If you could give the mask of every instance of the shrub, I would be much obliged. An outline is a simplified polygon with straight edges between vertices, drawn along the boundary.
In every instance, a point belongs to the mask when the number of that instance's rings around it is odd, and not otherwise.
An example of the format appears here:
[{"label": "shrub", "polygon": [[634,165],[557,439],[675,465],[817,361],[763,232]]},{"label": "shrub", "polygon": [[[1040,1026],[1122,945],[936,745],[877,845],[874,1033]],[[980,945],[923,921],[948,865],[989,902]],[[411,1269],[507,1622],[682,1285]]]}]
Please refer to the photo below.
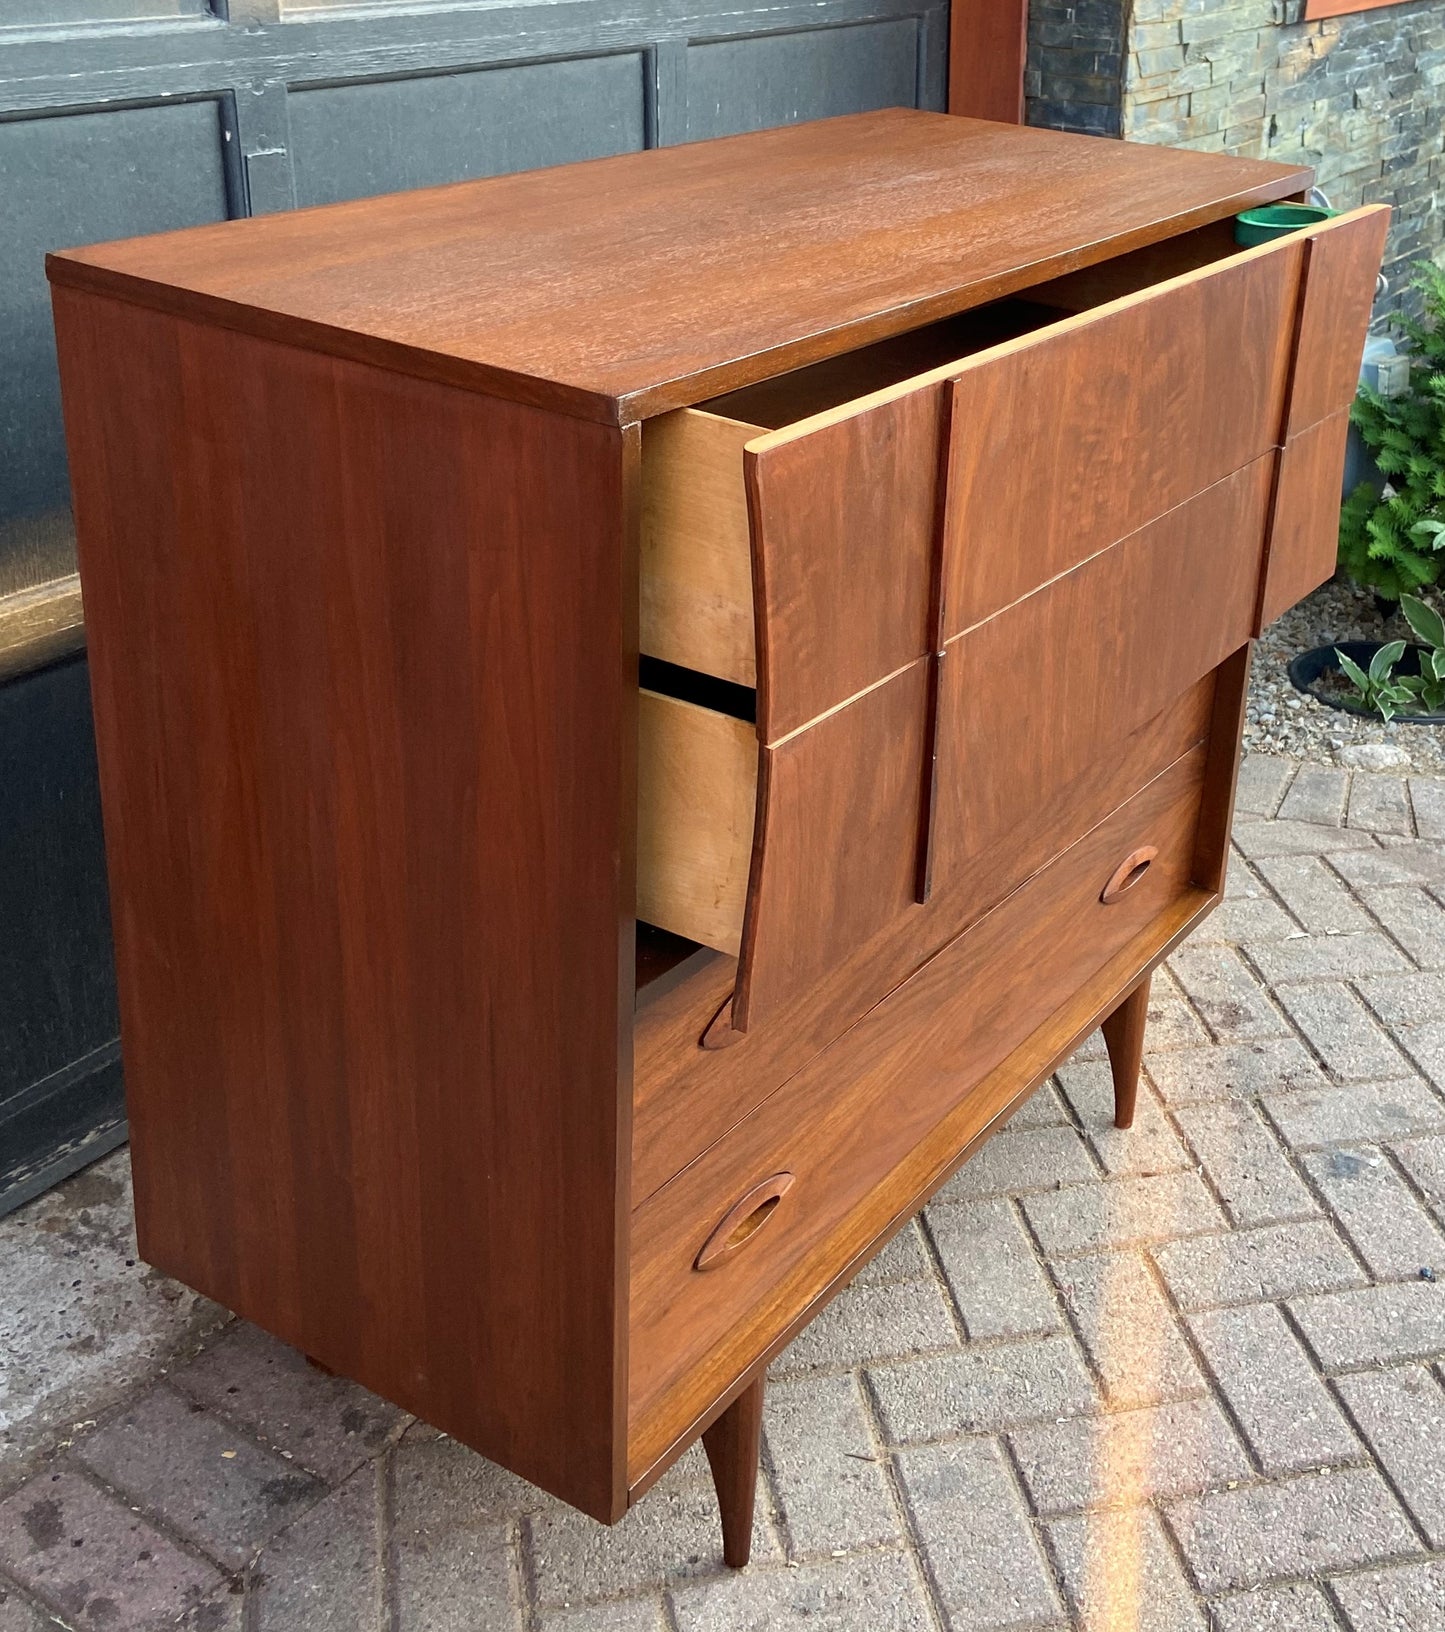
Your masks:
[{"label": "shrub", "polygon": [[1388,399],[1363,386],[1350,413],[1388,486],[1383,490],[1363,481],[1345,501],[1341,518],[1339,562],[1354,580],[1390,600],[1435,584],[1445,572],[1445,269],[1426,262],[1419,265],[1414,284],[1424,295],[1425,318],[1398,320],[1414,348],[1408,388],[1402,395]]}]

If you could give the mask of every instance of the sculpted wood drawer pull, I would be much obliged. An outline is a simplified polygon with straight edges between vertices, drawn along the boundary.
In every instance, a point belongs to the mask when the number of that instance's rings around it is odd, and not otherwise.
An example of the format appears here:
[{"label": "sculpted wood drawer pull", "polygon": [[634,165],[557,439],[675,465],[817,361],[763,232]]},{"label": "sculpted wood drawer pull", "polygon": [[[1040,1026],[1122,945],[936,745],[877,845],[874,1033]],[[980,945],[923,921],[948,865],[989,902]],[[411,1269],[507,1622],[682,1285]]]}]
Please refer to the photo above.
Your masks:
[{"label": "sculpted wood drawer pull", "polygon": [[1130,853],[1119,865],[1109,879],[1101,893],[1100,899],[1103,904],[1112,904],[1142,880],[1158,853],[1157,846],[1143,846]]},{"label": "sculpted wood drawer pull", "polygon": [[781,1198],[792,1185],[795,1175],[785,1171],[773,1175],[755,1186],[731,1208],[707,1239],[695,1261],[694,1270],[704,1271],[717,1266],[746,1244],[773,1215]]}]

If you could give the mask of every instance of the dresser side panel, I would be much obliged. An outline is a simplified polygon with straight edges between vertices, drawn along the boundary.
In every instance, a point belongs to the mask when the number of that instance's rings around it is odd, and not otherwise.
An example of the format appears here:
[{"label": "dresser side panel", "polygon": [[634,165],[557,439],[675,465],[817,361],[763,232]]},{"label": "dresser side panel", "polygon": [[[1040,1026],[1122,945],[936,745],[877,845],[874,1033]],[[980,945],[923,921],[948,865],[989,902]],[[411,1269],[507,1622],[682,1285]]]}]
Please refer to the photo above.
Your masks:
[{"label": "dresser side panel", "polygon": [[630,1069],[631,921],[635,779],[635,431],[618,431],[60,288],[56,314],[90,645],[142,1250],[146,1259],[583,1509],[611,1519],[625,1502],[620,1453]]}]

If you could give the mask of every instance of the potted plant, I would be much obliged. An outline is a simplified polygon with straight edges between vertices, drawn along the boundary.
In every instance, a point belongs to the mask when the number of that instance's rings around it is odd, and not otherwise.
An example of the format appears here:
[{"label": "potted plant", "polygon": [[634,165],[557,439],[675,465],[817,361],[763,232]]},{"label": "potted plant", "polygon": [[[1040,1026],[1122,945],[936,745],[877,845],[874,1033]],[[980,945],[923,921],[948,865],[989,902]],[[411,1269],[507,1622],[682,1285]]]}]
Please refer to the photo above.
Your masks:
[{"label": "potted plant", "polygon": [[1293,684],[1332,707],[1355,713],[1378,713],[1387,724],[1393,719],[1445,725],[1445,619],[1424,601],[1407,594],[1400,597],[1400,608],[1417,640],[1413,645],[1399,639],[1388,642],[1346,642],[1334,648],[1317,648],[1294,659],[1289,670]]}]

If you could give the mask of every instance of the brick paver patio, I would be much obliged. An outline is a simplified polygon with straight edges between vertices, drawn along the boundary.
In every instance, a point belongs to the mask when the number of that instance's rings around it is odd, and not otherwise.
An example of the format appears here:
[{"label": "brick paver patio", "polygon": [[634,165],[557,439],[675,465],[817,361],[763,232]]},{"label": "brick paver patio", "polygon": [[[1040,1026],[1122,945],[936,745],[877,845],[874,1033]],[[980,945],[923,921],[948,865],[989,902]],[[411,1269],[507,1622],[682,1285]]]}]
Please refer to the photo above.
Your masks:
[{"label": "brick paver patio", "polygon": [[[348,1384],[325,1378],[245,1325],[224,1326],[194,1358],[184,1343],[206,1320],[205,1308],[115,1257],[125,1295],[107,1300],[94,1211],[53,1197],[0,1227],[0,1326],[82,1369],[48,1407],[49,1448],[14,1439],[0,1503],[0,1632],[62,1624],[104,1632],[182,1624],[199,1632],[745,1632],[805,1625],[819,1632],[1078,1627],[1100,1632],[1443,1632],[1445,1604],[1445,784],[1249,759],[1227,902],[1157,978],[1137,1124],[1127,1135],[1110,1128],[1110,1086],[1095,1037],[773,1367],[754,1565],[725,1573],[706,1466],[696,1450],[613,1531],[580,1517]],[[18,1262],[73,1281],[75,1303],[46,1321],[15,1306]],[[11,1377],[10,1417],[51,1383],[35,1354]],[[92,1355],[121,1356],[92,1411],[75,1394]],[[76,1183],[117,1187],[124,1168],[115,1160]]]}]

